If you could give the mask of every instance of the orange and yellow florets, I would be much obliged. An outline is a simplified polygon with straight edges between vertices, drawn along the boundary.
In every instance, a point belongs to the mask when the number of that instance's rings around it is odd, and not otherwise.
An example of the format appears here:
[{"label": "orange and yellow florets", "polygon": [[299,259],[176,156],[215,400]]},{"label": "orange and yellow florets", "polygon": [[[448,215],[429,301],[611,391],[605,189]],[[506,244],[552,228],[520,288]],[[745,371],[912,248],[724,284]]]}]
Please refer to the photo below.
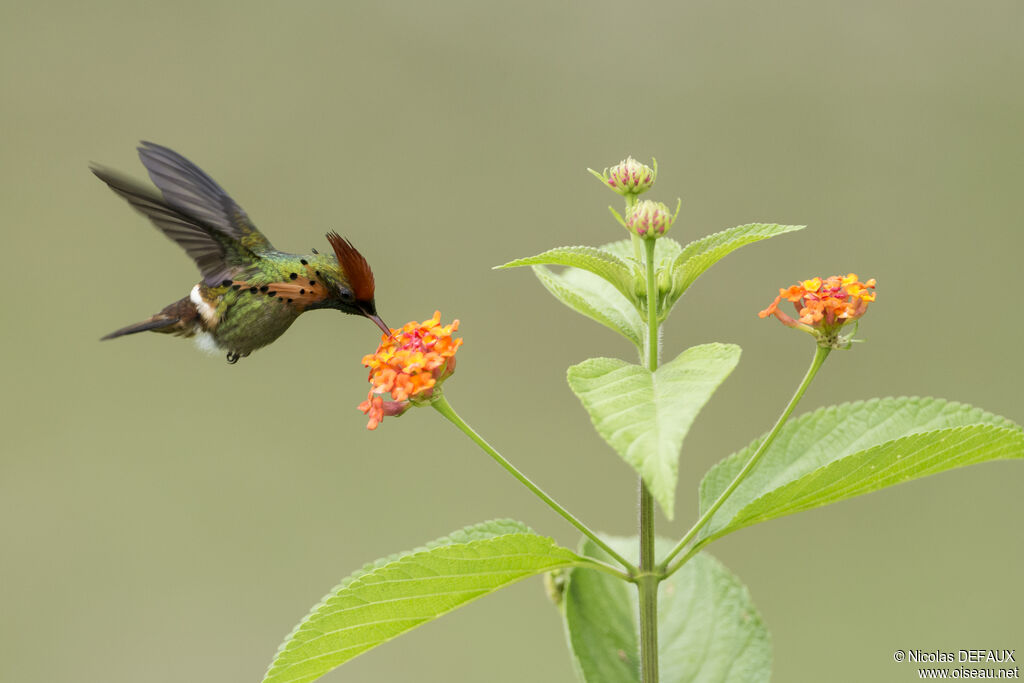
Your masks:
[{"label": "orange and yellow florets", "polygon": [[[367,398],[358,408],[369,416],[368,429],[375,429],[386,415],[399,415],[405,411],[413,400],[429,398],[437,385],[453,373],[455,365],[455,353],[462,343],[462,338],[452,338],[452,334],[458,329],[459,320],[443,327],[440,323],[440,312],[436,311],[432,318],[421,323],[412,320],[399,330],[393,328],[391,336],[383,337],[376,352],[363,358],[363,365],[370,368],[369,379],[372,386]],[[382,394],[390,394],[392,401],[385,400]]]},{"label": "orange and yellow florets", "polygon": [[[823,343],[833,346],[850,340],[839,339],[836,333],[843,326],[860,318],[867,310],[868,304],[876,299],[874,278],[862,283],[853,272],[844,277],[838,275],[825,278],[815,277],[779,291],[778,295],[769,307],[759,312],[761,318],[773,315],[786,325],[812,333]],[[796,319],[780,310],[779,305],[783,299],[792,302],[798,315]]]}]

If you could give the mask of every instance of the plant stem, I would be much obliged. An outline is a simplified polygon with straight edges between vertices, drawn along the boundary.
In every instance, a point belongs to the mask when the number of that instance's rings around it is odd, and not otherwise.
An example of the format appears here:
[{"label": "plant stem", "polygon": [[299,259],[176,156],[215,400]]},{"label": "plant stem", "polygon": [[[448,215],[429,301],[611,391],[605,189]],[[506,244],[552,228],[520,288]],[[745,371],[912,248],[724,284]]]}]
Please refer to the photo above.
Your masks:
[{"label": "plant stem", "polygon": [[652,373],[658,369],[658,323],[657,312],[658,294],[655,267],[655,259],[656,239],[645,239],[646,257],[646,272],[648,323],[647,366]]},{"label": "plant stem", "polygon": [[655,571],[654,538],[654,499],[641,478],[640,489],[640,572],[636,579],[639,602],[640,648],[641,662],[641,682],[646,683],[657,683],[659,677],[658,664],[658,586],[662,576]]},{"label": "plant stem", "polygon": [[581,556],[582,562],[580,566],[603,572],[614,576],[624,581],[631,582],[637,581],[635,577],[617,568],[610,564],[594,558],[586,556]]},{"label": "plant stem", "polygon": [[[635,259],[639,263],[642,258],[642,250],[641,243],[642,239],[634,233],[630,235]],[[626,206],[625,209],[625,219],[628,221],[631,212],[640,199],[635,195],[627,195],[624,197]]]},{"label": "plant stem", "polygon": [[698,547],[712,539],[705,539],[699,542],[677,563],[669,568],[671,561],[696,535],[710,520],[715,513],[749,474],[766,451],[790,416],[818,371],[831,351],[830,347],[816,346],[816,351],[810,366],[795,393],[769,433],[759,445],[755,452],[725,490],[703,514],[682,539],[660,564],[667,577],[675,572],[696,553]]},{"label": "plant stem", "polygon": [[[655,536],[654,499],[641,475],[640,480],[640,573],[637,577],[639,608],[641,679],[642,683],[657,683],[659,677],[658,664],[658,586],[662,577],[655,567]],[[657,289],[655,267],[656,239],[645,239],[646,258],[645,262],[647,291],[648,324],[647,365],[652,374],[656,371],[658,366],[658,348]]]},{"label": "plant stem", "polygon": [[595,543],[624,567],[632,575],[636,574],[637,568],[597,536],[597,534],[559,504],[526,476],[516,468],[474,430],[456,413],[443,394],[438,391],[431,403],[434,408],[463,432],[494,460],[557,513]]}]

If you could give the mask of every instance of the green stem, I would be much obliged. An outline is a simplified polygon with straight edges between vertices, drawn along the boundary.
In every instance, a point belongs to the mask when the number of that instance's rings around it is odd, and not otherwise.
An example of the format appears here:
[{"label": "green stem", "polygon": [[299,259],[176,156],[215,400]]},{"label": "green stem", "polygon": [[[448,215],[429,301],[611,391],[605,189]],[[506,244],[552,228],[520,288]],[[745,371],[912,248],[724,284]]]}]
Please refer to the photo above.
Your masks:
[{"label": "green stem", "polygon": [[[665,570],[663,574],[667,577],[669,576],[680,568],[702,549],[705,544],[710,541],[708,539],[704,539],[689,547],[689,548],[671,569],[672,570]],[[667,561],[661,565],[664,567]]]},{"label": "green stem", "polygon": [[657,683],[659,677],[658,664],[658,625],[657,621],[658,603],[658,586],[663,576],[655,569],[654,526],[654,498],[641,478],[640,491],[640,572],[636,579],[638,591],[639,610],[641,672],[641,682],[646,683]]},{"label": "green stem", "polygon": [[[642,258],[641,238],[632,232],[631,239],[635,259],[639,263]],[[627,221],[631,212],[640,199],[635,195],[625,195],[625,217]]]},{"label": "green stem", "polygon": [[581,566],[603,572],[614,576],[624,581],[631,582],[635,582],[637,578],[609,564],[597,559],[585,556],[581,556],[582,562]]},{"label": "green stem", "polygon": [[431,403],[435,409],[463,432],[494,460],[552,509],[594,542],[632,574],[636,574],[637,568],[602,540],[588,527],[554,500],[508,461],[504,457],[476,432],[456,413],[443,394],[438,391]]},{"label": "green stem", "polygon": [[725,490],[703,514],[682,539],[660,564],[667,577],[675,572],[696,553],[698,547],[710,539],[698,543],[676,564],[669,567],[671,561],[697,534],[710,520],[715,513],[749,474],[774,440],[794,410],[830,352],[832,348],[817,345],[814,357],[802,381],[785,409],[767,436],[759,445],[755,452]]},{"label": "green stem", "polygon": [[657,241],[653,239],[645,239],[646,259],[646,273],[648,322],[647,366],[652,373],[658,368],[658,325],[657,312],[658,294],[655,267],[655,252]]},{"label": "green stem", "polygon": [[[641,475],[640,480],[640,573],[637,577],[639,608],[641,679],[642,683],[657,683],[659,678],[658,663],[658,626],[657,621],[658,599],[658,586],[662,576],[655,566],[655,536],[654,499]],[[658,346],[657,291],[655,267],[656,239],[645,239],[646,258],[645,262],[646,274],[648,319],[647,360],[648,369],[654,374],[658,366]]]}]

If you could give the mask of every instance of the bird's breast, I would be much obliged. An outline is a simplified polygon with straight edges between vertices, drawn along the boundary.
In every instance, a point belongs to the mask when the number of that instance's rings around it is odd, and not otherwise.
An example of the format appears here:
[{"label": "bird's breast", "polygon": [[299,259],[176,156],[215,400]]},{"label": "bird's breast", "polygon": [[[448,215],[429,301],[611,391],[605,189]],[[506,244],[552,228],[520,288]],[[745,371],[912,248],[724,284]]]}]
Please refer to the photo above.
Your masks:
[{"label": "bird's breast", "polygon": [[286,270],[277,276],[282,279],[268,282],[265,276],[260,278],[226,280],[216,287],[209,287],[201,283],[193,289],[190,298],[203,322],[203,327],[212,334],[217,346],[243,355],[277,340],[304,310],[324,300],[328,295],[328,289],[311,266],[300,270]]}]

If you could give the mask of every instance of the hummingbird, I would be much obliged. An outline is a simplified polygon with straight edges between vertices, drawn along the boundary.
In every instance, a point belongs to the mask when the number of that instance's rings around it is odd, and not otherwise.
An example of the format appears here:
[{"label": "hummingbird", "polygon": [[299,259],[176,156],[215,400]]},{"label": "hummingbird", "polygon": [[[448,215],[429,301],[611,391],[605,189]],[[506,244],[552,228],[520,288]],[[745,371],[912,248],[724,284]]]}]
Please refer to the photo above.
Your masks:
[{"label": "hummingbird", "polygon": [[331,231],[326,236],[334,254],[320,254],[315,248],[308,256],[278,251],[251,221],[246,213],[217,183],[192,162],[167,147],[145,141],[138,147],[139,156],[159,194],[143,184],[93,164],[91,171],[194,259],[202,278],[186,296],[140,322],[104,335],[103,340],[148,331],[194,338],[203,350],[226,352],[227,361],[232,364],[279,338],[304,311],[319,309],[332,309],[369,318],[389,337],[391,331],[376,312],[374,276],[368,263],[350,241]]}]

